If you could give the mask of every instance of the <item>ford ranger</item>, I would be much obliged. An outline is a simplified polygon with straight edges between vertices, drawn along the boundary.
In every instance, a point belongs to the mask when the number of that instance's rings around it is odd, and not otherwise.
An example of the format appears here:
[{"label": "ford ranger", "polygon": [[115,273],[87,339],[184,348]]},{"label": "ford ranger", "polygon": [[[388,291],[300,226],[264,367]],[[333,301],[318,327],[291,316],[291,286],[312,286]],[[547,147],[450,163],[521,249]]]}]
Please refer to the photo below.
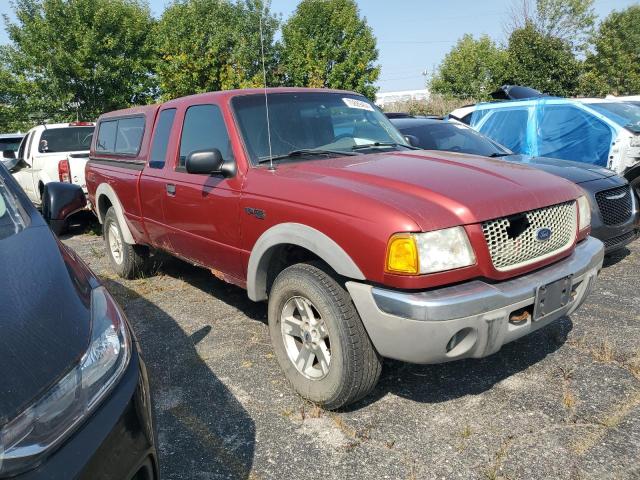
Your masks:
[{"label": "ford ranger", "polygon": [[246,289],[251,301],[268,301],[268,325],[276,357],[290,382],[302,396],[332,410],[363,398],[377,383],[384,357],[415,363],[436,363],[494,354],[504,345],[575,311],[591,289],[603,262],[603,244],[589,235],[590,207],[582,189],[565,180],[535,169],[478,156],[417,150],[392,126],[379,109],[363,96],[341,90],[283,89],[226,91],[179,98],[163,103],[107,113],[98,119],[86,171],[88,197],[102,225],[108,257],[117,274],[129,278],[142,272],[150,251],[161,250],[206,268],[217,277]]}]

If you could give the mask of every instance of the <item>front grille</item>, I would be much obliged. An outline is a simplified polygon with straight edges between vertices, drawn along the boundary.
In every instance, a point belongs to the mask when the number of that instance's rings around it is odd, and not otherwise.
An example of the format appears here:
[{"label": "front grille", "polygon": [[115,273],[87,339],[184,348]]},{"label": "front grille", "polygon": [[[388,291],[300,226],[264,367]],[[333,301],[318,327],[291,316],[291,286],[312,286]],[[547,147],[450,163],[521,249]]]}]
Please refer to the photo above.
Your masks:
[{"label": "front grille", "polygon": [[615,237],[610,238],[605,240],[604,243],[606,249],[621,244],[626,243],[635,238],[636,234],[633,230],[622,235]]},{"label": "front grille", "polygon": [[624,223],[630,219],[632,214],[632,198],[630,186],[626,185],[624,186],[598,192],[595,195],[596,199],[603,221],[607,225],[616,225]]},{"label": "front grille", "polygon": [[[509,271],[544,259],[567,250],[571,247],[575,240],[577,231],[577,211],[576,202],[573,201],[484,222],[482,227],[494,267],[499,271]],[[550,230],[550,237],[545,240],[537,239],[542,229]]]}]

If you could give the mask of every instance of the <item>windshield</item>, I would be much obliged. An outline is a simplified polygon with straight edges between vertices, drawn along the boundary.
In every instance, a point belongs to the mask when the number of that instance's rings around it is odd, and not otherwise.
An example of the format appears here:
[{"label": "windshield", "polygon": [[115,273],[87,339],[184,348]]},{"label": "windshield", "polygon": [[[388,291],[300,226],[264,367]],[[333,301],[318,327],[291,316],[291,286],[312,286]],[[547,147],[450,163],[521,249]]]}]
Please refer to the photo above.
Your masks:
[{"label": "windshield", "polygon": [[24,220],[18,208],[18,204],[17,200],[6,187],[1,177],[0,178],[0,240],[4,239],[17,233],[22,230],[25,226]]},{"label": "windshield", "polygon": [[590,107],[622,126],[635,133],[640,133],[640,107],[631,103],[615,102],[609,102],[605,103],[597,103],[589,104]]},{"label": "windshield", "polygon": [[49,128],[43,131],[38,149],[39,153],[89,151],[94,129],[94,126],[86,127]]},{"label": "windshield", "polygon": [[454,122],[439,121],[425,122],[427,121],[416,124],[405,127],[399,122],[398,127],[403,134],[410,135],[417,137],[419,147],[427,150],[450,151],[476,155],[489,156],[499,156],[512,154],[511,152],[495,143],[488,138],[468,127]]},{"label": "windshield", "polygon": [[22,138],[20,137],[13,138],[6,138],[0,139],[0,154],[4,151],[10,151],[17,152],[21,142]]},{"label": "windshield", "polygon": [[[372,153],[381,149],[405,149],[410,148],[400,133],[376,107],[363,97],[351,94],[316,92],[315,93],[272,93],[268,95],[269,121],[271,136],[271,157],[286,156],[291,152],[299,150],[322,150],[338,154],[345,152]],[[265,100],[264,95],[255,94],[235,97],[232,102],[238,123],[251,159],[256,164],[269,159],[269,142],[267,131]],[[297,161],[320,158],[321,154],[315,155],[289,157],[288,159]]]}]

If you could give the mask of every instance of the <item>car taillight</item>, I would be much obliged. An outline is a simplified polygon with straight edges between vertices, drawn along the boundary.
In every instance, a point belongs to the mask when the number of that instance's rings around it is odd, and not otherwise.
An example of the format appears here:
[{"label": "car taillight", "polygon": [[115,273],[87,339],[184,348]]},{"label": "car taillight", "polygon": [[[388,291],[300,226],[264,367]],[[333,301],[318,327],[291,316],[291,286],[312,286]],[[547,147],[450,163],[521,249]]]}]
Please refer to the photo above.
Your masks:
[{"label": "car taillight", "polygon": [[93,122],[81,121],[70,122],[69,124],[70,128],[72,126],[94,126],[94,124]]},{"label": "car taillight", "polygon": [[59,161],[58,165],[58,169],[59,177],[60,182],[64,182],[71,183],[70,166],[68,159],[64,159]]}]

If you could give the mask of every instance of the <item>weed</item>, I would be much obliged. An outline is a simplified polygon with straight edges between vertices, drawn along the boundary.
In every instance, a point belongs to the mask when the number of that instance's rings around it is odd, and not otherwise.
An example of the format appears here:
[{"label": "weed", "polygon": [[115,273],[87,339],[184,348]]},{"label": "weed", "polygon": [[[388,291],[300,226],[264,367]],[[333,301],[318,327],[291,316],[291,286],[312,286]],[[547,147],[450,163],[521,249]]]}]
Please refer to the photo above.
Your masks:
[{"label": "weed", "polygon": [[598,361],[605,363],[610,363],[615,360],[614,351],[614,347],[609,341],[605,339],[602,343],[592,350],[592,354],[594,358]]},{"label": "weed", "polygon": [[461,432],[461,434],[462,438],[466,439],[469,438],[472,434],[473,433],[471,428],[467,423]]}]

